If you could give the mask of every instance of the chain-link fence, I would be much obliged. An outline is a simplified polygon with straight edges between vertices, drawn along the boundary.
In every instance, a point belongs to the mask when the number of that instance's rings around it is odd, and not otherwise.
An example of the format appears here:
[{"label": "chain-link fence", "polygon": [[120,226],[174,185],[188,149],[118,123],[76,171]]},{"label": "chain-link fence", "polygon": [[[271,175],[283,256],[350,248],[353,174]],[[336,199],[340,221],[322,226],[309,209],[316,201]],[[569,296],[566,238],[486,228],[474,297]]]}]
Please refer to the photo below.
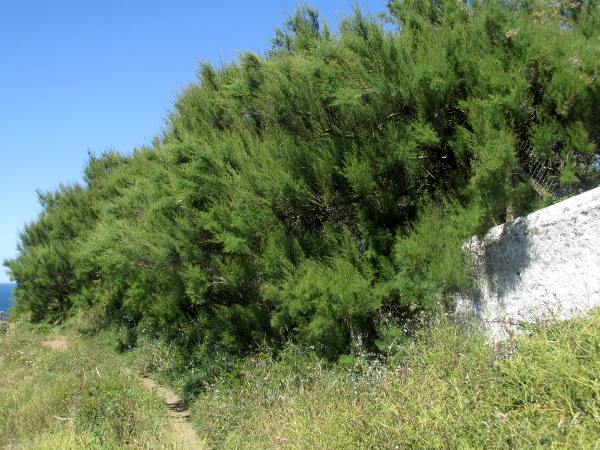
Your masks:
[{"label": "chain-link fence", "polygon": [[529,181],[533,187],[540,195],[548,197],[556,197],[559,187],[558,178],[554,172],[546,165],[544,161],[540,160],[535,153],[534,148],[531,142],[527,140],[519,141],[518,148],[518,154],[519,164],[526,174],[530,177]]}]

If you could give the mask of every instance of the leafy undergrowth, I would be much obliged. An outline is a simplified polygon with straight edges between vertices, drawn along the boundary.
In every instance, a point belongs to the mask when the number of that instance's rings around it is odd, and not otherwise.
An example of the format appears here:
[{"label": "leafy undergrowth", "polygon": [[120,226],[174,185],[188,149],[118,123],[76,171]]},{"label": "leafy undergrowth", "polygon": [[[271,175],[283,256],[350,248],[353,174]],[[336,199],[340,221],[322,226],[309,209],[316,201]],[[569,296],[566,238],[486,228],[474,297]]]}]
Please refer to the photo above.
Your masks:
[{"label": "leafy undergrowth", "polygon": [[[21,323],[12,325],[10,331],[0,336],[0,449],[119,449],[123,448],[162,449],[177,448],[161,401],[139,385],[137,376],[132,376],[130,356],[116,354],[110,347],[111,336],[107,334],[95,337],[87,337],[66,328],[52,328]],[[66,342],[66,346],[49,347],[49,342]]]},{"label": "leafy undergrowth", "polygon": [[190,396],[190,410],[197,433],[209,448],[530,448],[597,448],[600,444],[600,310],[585,317],[563,322],[541,322],[499,344],[487,343],[485,335],[457,324],[445,315],[438,315],[412,339],[382,360],[361,354],[330,365],[313,352],[290,344],[275,357],[268,349],[236,361],[227,360],[228,370],[211,379],[198,375],[208,373],[199,367],[179,372],[181,354],[162,342],[147,340],[133,352],[116,353],[117,334],[110,331],[91,337],[73,331],[59,330],[68,334],[69,348],[65,351],[51,351],[40,344],[56,331],[19,324],[0,337],[0,376],[0,448],[176,448],[175,439],[168,427],[161,402],[141,388],[127,368],[173,380],[174,387]]},{"label": "leafy undergrowth", "polygon": [[256,355],[241,362],[235,373],[219,382],[208,384],[193,404],[192,412],[199,430],[204,432],[211,448],[563,448],[597,448],[600,443],[599,375],[600,367],[600,313],[595,312],[591,317],[558,323],[539,323],[534,331],[495,345],[486,343],[484,336],[469,332],[447,319],[438,319],[421,332],[411,344],[383,363],[364,357],[355,358],[353,365],[325,370],[321,361],[313,355],[291,347],[275,362],[268,354]]}]

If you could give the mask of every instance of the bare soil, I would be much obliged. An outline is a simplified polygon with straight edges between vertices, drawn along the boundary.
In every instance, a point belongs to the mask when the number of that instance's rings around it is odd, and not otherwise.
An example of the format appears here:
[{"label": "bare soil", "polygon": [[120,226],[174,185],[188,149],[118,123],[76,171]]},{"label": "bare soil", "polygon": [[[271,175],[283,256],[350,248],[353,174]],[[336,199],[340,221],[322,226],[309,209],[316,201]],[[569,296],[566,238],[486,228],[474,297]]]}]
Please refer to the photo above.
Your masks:
[{"label": "bare soil", "polygon": [[175,430],[179,441],[184,448],[193,449],[198,449],[204,447],[198,440],[192,425],[189,420],[190,415],[184,400],[172,391],[149,378],[140,378],[140,381],[143,386],[150,390],[163,399],[166,407],[168,417],[172,419]]},{"label": "bare soil", "polygon": [[45,341],[42,341],[42,344],[48,347],[53,350],[63,351],[68,349],[68,343],[66,339],[62,338],[58,338],[54,339]]}]

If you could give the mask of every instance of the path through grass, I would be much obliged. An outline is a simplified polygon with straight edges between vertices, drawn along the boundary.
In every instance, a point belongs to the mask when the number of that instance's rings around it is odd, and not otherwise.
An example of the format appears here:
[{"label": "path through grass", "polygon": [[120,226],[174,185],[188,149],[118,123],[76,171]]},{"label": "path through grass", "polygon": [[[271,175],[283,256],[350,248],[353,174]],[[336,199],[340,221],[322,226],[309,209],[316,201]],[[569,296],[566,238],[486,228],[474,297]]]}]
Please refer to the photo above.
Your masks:
[{"label": "path through grass", "polygon": [[[500,449],[511,448],[600,448],[600,311],[595,311],[588,317],[563,322],[543,321],[501,344],[486,343],[485,336],[464,329],[443,315],[431,320],[414,339],[403,344],[385,360],[359,355],[331,366],[309,350],[290,345],[275,357],[267,350],[238,360],[215,379],[201,379],[193,367],[181,371],[180,352],[159,352],[162,364],[161,383],[170,378],[172,385],[193,394],[188,400],[196,443],[181,438],[191,427],[179,427],[166,415],[163,397],[175,394],[152,383],[149,390],[141,385],[138,375],[157,365],[148,364],[147,357],[157,354],[158,343],[147,341],[148,348],[118,353],[115,332],[103,332],[91,338],[75,331],[76,326],[54,328],[19,324],[0,339],[0,448],[90,449],[101,448],[170,449],[190,447],[205,448],[297,449],[396,448]],[[168,400],[179,405],[180,398]]]},{"label": "path through grass", "polygon": [[168,420],[162,400],[139,383],[139,378],[126,371],[132,363],[131,358],[114,352],[102,338],[83,337],[74,331],[24,325],[18,325],[6,334],[0,336],[0,442],[0,448],[63,449],[127,448],[146,449],[166,449],[187,448],[178,437],[179,428]]}]

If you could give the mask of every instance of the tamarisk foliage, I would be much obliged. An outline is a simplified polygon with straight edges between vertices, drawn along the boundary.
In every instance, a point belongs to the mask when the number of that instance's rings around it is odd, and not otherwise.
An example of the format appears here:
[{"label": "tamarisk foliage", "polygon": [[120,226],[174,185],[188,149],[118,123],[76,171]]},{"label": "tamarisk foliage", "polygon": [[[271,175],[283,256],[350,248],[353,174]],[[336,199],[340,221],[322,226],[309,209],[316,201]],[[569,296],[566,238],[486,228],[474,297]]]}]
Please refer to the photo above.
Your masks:
[{"label": "tamarisk foliage", "polygon": [[505,219],[507,204],[520,215],[543,204],[522,170],[518,149],[526,144],[555,176],[562,196],[598,185],[600,131],[600,13],[598,1],[521,1],[391,0],[383,16],[364,15],[358,8],[333,33],[310,6],[301,6],[274,34],[267,54],[241,53],[235,62],[218,66],[201,62],[197,80],[182,89],[166,119],[165,129],[152,143],[125,156],[113,151],[89,158],[82,185],[62,185],[54,192],[39,194],[43,212],[21,232],[18,256],[5,262],[17,284],[15,311],[30,311],[33,320],[54,320],[91,305],[103,309],[110,320],[125,324],[134,332],[141,322],[194,351],[240,352],[265,341],[273,345],[292,339],[333,357],[357,348],[384,349],[404,336],[405,325],[413,316],[469,285],[469,276],[460,247],[465,238]]}]

